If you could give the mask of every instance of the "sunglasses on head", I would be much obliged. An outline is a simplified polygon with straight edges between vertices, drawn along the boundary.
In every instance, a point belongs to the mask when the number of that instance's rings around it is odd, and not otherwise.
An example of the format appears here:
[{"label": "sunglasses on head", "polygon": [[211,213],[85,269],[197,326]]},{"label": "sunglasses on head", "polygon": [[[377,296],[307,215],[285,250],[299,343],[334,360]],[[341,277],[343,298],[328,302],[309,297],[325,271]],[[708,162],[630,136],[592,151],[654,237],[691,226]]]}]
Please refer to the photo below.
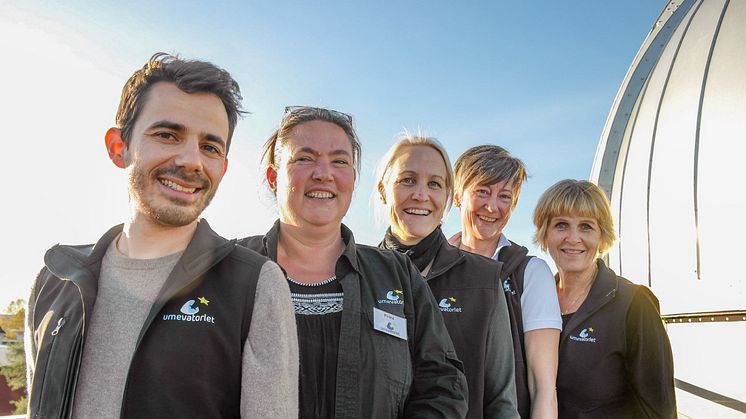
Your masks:
[{"label": "sunglasses on head", "polygon": [[307,106],[299,106],[286,106],[284,109],[284,114],[283,119],[287,118],[288,116],[309,111],[323,111],[328,112],[332,115],[340,118],[345,120],[352,125],[353,120],[352,116],[346,113],[331,109],[317,107]]}]

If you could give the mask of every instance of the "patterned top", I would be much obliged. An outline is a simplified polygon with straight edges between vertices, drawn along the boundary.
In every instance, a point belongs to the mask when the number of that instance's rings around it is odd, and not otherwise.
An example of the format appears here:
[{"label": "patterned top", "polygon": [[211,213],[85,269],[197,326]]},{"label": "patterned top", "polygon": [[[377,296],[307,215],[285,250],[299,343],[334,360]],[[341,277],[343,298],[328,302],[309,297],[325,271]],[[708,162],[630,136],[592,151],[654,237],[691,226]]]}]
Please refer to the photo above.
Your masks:
[{"label": "patterned top", "polygon": [[299,396],[300,418],[331,418],[335,416],[335,392],[339,335],[343,305],[343,291],[340,283],[335,279],[316,284],[301,284],[289,278],[291,297],[294,308],[299,339],[300,369],[300,392]]},{"label": "patterned top", "polygon": [[343,307],[343,292],[335,293],[306,294],[298,293],[291,293],[291,297],[296,315],[323,315],[333,313],[341,312]]}]

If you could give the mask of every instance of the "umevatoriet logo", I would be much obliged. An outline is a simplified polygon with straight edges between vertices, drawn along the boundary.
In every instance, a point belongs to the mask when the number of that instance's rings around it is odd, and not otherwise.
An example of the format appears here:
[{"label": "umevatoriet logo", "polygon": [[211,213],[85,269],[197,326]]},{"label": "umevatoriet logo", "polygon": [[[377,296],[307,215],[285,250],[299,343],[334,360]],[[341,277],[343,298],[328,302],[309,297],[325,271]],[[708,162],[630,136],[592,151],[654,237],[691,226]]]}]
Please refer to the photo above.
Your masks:
[{"label": "umevatoriet logo", "polygon": [[595,330],[591,327],[582,329],[577,336],[570,335],[569,339],[574,341],[596,343],[596,338],[592,336]]},{"label": "umevatoriet logo", "polygon": [[450,297],[442,298],[439,302],[439,309],[443,312],[462,312],[462,307],[455,306],[457,299],[453,296],[448,296]]},{"label": "umevatoriet logo", "polygon": [[516,293],[516,291],[512,288],[512,284],[511,283],[510,278],[506,278],[503,282],[502,286],[503,284],[504,291],[506,294],[510,294],[515,295]]},{"label": "umevatoriet logo", "polygon": [[178,321],[215,323],[215,318],[205,313],[199,314],[202,308],[206,308],[210,302],[206,297],[202,296],[196,300],[192,299],[187,300],[180,308],[180,314],[163,314],[163,321]]},{"label": "umevatoriet logo", "polygon": [[386,293],[386,297],[383,299],[379,299],[378,302],[380,304],[402,304],[404,303],[403,299],[404,295],[402,290],[396,289],[394,290],[390,290]]}]

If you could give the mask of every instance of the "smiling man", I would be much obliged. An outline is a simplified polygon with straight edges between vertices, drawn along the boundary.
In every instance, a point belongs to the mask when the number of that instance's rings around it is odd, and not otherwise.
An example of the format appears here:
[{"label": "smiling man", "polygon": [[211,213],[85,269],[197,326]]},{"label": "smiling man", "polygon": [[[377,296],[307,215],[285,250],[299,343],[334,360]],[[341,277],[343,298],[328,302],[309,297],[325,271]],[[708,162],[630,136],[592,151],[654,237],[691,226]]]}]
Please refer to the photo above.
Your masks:
[{"label": "smiling man", "polygon": [[294,314],[285,277],[275,263],[216,234],[199,216],[210,203],[227,168],[230,141],[241,110],[239,86],[227,72],[207,62],[183,60],[163,53],[155,54],[142,69],[135,72],[124,87],[116,119],[117,126],[106,131],[105,144],[111,162],[128,173],[131,216],[125,223],[109,230],[96,244],[85,246],[55,246],[45,254],[45,264],[36,281],[29,300],[28,320],[29,344],[30,417],[86,418],[91,417],[200,417],[205,418],[270,417],[287,418],[297,416],[298,347]]}]

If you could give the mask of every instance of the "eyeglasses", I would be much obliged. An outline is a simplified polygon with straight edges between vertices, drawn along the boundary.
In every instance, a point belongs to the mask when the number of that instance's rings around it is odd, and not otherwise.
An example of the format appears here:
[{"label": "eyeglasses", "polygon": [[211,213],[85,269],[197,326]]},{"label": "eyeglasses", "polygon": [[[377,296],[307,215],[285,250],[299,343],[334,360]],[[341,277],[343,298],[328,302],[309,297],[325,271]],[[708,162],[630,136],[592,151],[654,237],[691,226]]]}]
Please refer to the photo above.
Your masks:
[{"label": "eyeglasses", "polygon": [[291,115],[304,112],[326,112],[330,113],[333,117],[343,119],[348,123],[351,124],[353,123],[353,119],[352,115],[339,111],[330,109],[317,107],[307,106],[300,106],[297,105],[293,106],[286,106],[284,109],[284,114],[283,119],[284,119]]}]

